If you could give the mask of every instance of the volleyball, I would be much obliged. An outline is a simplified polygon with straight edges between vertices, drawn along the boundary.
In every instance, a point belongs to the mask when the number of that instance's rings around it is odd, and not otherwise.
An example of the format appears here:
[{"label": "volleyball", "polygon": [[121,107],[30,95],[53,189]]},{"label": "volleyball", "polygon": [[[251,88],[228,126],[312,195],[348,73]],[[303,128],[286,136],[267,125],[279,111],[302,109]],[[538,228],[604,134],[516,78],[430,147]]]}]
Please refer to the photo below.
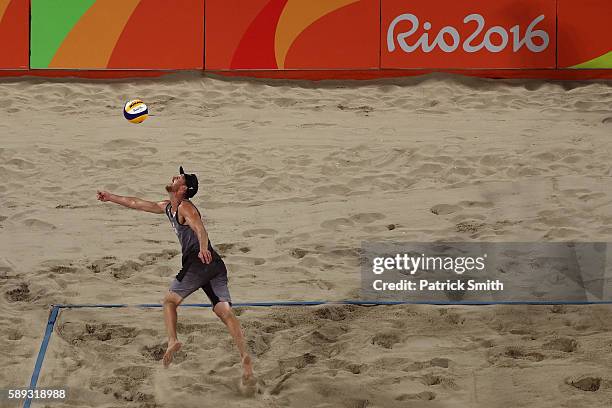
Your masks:
[{"label": "volleyball", "polygon": [[127,102],[124,107],[124,116],[129,122],[134,123],[140,123],[144,121],[148,116],[148,107],[143,101],[138,99],[134,99]]}]

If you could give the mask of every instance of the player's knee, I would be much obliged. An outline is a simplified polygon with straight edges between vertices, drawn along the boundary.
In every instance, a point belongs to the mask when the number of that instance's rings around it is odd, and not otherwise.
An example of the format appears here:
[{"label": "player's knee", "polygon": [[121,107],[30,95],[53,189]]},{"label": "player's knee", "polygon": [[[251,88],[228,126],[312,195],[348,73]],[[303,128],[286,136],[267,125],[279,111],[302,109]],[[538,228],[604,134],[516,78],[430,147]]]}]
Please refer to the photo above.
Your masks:
[{"label": "player's knee", "polygon": [[177,306],[181,303],[182,299],[176,293],[168,291],[161,302],[165,305],[172,305]]},{"label": "player's knee", "polygon": [[219,302],[214,308],[214,312],[221,320],[225,322],[233,316],[233,313],[229,303],[225,302]]}]

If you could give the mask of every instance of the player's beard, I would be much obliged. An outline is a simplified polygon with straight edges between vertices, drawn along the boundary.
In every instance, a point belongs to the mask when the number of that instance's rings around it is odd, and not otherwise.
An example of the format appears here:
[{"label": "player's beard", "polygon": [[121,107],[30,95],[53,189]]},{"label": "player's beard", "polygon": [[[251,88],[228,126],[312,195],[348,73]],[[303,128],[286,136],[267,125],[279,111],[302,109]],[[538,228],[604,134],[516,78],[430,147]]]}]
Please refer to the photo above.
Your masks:
[{"label": "player's beard", "polygon": [[165,186],[166,191],[169,193],[176,192],[173,190],[173,186],[170,184]]}]

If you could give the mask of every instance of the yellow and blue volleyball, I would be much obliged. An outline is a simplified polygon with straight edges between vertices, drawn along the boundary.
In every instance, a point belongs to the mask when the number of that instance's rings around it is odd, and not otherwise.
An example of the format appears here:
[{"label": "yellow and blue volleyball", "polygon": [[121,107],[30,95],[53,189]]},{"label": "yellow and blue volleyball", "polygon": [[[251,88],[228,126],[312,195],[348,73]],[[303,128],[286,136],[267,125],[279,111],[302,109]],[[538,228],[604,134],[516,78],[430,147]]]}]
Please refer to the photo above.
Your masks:
[{"label": "yellow and blue volleyball", "polygon": [[148,116],[148,107],[142,100],[136,99],[127,102],[124,107],[124,116],[129,122],[134,123],[140,123],[144,121]]}]

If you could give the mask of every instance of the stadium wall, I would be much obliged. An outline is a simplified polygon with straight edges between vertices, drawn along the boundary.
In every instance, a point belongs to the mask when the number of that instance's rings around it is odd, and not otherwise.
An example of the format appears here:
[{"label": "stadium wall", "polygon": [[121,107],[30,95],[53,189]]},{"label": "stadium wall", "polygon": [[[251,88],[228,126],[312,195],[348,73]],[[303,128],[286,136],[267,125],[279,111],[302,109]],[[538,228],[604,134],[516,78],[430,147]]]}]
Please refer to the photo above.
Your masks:
[{"label": "stadium wall", "polygon": [[101,77],[154,76],[177,70],[202,70],[222,75],[282,78],[331,79],[341,78],[364,79],[418,75],[439,71],[486,77],[571,79],[612,78],[612,31],[608,27],[612,17],[612,1],[603,0],[470,0],[469,4],[453,0],[249,0],[63,0],[0,0],[0,76],[24,75]]}]

